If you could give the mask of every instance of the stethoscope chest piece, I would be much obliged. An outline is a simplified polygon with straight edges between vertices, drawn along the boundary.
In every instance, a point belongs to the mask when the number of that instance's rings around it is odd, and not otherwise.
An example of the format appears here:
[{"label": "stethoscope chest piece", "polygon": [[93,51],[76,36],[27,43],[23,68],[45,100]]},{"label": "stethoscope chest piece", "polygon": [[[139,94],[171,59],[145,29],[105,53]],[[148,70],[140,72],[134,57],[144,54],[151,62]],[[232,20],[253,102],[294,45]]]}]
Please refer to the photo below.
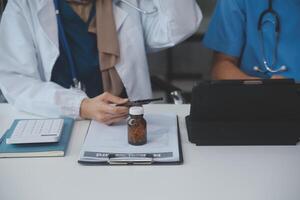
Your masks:
[{"label": "stethoscope chest piece", "polygon": [[73,86],[70,88],[74,89],[79,90],[86,92],[86,88],[84,84],[80,81],[76,80],[78,79],[73,79]]}]

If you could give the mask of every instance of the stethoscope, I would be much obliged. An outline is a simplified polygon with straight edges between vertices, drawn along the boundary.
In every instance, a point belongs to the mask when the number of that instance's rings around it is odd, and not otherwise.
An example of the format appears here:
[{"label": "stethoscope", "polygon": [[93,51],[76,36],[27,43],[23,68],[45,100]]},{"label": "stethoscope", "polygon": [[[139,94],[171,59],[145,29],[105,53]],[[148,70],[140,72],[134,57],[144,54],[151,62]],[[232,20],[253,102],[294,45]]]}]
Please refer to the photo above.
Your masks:
[{"label": "stethoscope", "polygon": [[[263,68],[262,68],[258,66],[254,66],[253,69],[254,71],[259,72],[264,74],[271,73],[277,73],[287,71],[288,69],[286,65],[283,65],[278,68],[275,68],[278,58],[277,52],[278,54],[278,49],[281,27],[279,14],[273,9],[273,0],[269,0],[269,5],[267,10],[263,11],[259,18],[258,27],[259,37],[260,43],[261,53],[263,57]],[[272,63],[268,63],[266,56],[264,39],[263,26],[268,23],[270,23],[274,25],[275,31],[275,47],[273,50],[273,59]],[[267,19],[264,21],[267,15],[271,15],[276,20],[274,21],[270,20],[272,19]]]},{"label": "stethoscope", "polygon": [[132,3],[126,0],[118,0],[118,2],[123,3],[132,8],[145,15],[150,15],[155,13],[159,11],[158,10],[157,7],[154,7],[153,10],[149,10],[149,11],[141,9],[142,8],[139,8]]},{"label": "stethoscope", "polygon": [[56,17],[57,18],[58,30],[60,44],[61,44],[63,49],[66,54],[68,63],[70,66],[70,70],[72,78],[72,82],[73,82],[72,88],[83,90],[85,89],[77,77],[76,69],[73,57],[71,52],[69,43],[68,43],[64,28],[60,14],[59,7],[59,1],[61,0],[53,0],[54,2]]},{"label": "stethoscope", "polygon": [[[76,69],[72,55],[71,51],[70,46],[67,39],[62,21],[60,14],[59,7],[59,1],[61,0],[53,0],[54,2],[55,9],[58,27],[58,31],[60,43],[62,44],[62,48],[63,48],[66,54],[69,65],[70,65],[70,69],[73,83],[72,88],[79,89],[84,91],[85,89],[84,85],[79,81],[76,71]],[[149,11],[144,10],[137,7],[132,3],[129,2],[125,0],[117,0],[120,2],[125,4],[141,13],[146,15],[150,15],[155,13],[158,11],[157,7],[154,7],[153,10]]]}]

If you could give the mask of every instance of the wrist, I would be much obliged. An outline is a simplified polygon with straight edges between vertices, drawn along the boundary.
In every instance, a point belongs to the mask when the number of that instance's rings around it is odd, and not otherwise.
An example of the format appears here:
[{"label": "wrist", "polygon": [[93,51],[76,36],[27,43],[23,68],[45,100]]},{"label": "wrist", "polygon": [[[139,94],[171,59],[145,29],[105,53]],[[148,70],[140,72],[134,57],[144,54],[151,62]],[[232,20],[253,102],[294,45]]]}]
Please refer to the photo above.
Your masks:
[{"label": "wrist", "polygon": [[90,99],[88,98],[84,98],[81,103],[80,108],[80,117],[84,119],[90,118],[89,117],[88,110]]}]

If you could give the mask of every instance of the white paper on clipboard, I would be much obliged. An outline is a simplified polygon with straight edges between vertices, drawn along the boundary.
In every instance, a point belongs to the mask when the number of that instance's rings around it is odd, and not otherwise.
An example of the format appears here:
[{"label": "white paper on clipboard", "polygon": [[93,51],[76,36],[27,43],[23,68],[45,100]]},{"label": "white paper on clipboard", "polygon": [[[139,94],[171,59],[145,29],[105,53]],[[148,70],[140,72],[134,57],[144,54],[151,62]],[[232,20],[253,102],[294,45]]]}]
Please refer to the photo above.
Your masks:
[{"label": "white paper on clipboard", "polygon": [[179,161],[180,157],[179,142],[178,134],[177,117],[175,114],[145,114],[145,118],[147,122],[147,144],[142,146],[133,146],[128,144],[127,129],[127,125],[126,121],[113,126],[109,126],[93,121],[91,123],[83,146],[80,153],[79,161],[88,162],[106,162],[109,160],[108,156],[112,154],[117,155],[124,155],[124,157],[139,157],[139,155],[148,154],[154,155],[154,162],[174,162]]}]

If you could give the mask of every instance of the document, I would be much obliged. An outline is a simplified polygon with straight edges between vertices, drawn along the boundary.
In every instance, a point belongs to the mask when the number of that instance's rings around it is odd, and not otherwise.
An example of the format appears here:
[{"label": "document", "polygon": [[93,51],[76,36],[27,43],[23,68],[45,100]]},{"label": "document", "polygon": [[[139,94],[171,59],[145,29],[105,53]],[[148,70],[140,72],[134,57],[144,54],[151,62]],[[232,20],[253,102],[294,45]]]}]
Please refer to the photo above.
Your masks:
[{"label": "document", "polygon": [[91,123],[83,146],[81,150],[79,161],[86,162],[108,162],[111,157],[137,158],[150,157],[152,158],[154,162],[177,162],[181,160],[181,152],[177,121],[177,116],[174,114],[145,114],[144,118],[147,120],[147,144],[140,146],[133,146],[128,143],[127,123],[126,121],[110,126],[93,121]]}]

